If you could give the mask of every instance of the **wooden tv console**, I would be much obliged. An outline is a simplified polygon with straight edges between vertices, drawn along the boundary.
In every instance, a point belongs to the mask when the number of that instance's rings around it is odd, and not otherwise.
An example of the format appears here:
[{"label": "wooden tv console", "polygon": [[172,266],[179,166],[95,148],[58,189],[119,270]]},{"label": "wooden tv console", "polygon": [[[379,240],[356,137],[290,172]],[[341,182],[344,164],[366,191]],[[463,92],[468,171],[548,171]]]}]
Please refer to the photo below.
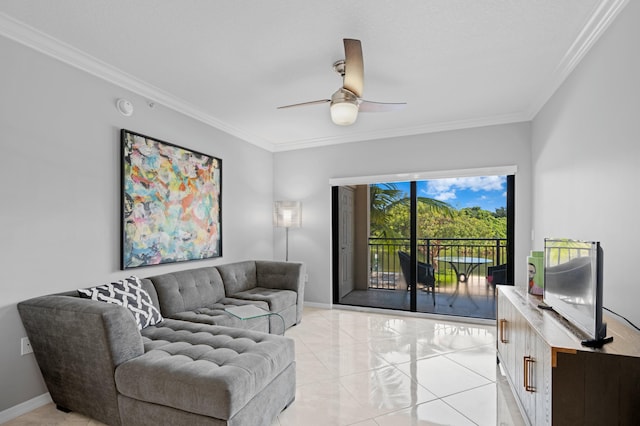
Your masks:
[{"label": "wooden tv console", "polygon": [[605,315],[609,336],[613,336],[615,340],[599,349],[582,347],[581,342],[585,337],[582,333],[554,311],[540,309],[541,298],[527,294],[524,288],[498,285],[497,324],[497,349],[498,359],[525,420],[532,425],[640,425],[640,333],[610,315]]}]

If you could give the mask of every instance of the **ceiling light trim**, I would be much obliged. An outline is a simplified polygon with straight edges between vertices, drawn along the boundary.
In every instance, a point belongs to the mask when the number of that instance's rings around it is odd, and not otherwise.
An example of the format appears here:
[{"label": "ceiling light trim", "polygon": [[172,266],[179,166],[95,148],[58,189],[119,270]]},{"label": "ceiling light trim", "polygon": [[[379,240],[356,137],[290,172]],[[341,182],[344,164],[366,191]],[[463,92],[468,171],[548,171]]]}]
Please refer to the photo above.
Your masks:
[{"label": "ceiling light trim", "polygon": [[248,133],[218,119],[187,102],[167,92],[98,59],[70,45],[9,16],[4,13],[0,12],[0,35],[26,46],[41,53],[141,96],[217,129],[267,150],[273,152],[274,144],[264,139]]},{"label": "ceiling light trim", "polygon": [[630,0],[602,0],[594,9],[593,13],[587,22],[565,54],[553,73],[547,84],[544,85],[539,95],[531,104],[528,110],[527,116],[529,120],[533,120],[537,114],[563,83],[606,30],[628,3]]}]

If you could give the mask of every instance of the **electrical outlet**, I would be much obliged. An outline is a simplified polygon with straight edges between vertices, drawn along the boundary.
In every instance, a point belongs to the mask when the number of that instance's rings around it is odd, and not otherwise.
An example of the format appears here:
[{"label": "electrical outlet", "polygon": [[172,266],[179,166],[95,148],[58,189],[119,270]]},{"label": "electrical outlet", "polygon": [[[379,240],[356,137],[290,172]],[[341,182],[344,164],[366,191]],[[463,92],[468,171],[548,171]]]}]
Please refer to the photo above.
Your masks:
[{"label": "electrical outlet", "polygon": [[28,338],[27,337],[23,337],[22,339],[21,337],[21,355],[25,355],[33,352],[33,350],[30,342]]}]

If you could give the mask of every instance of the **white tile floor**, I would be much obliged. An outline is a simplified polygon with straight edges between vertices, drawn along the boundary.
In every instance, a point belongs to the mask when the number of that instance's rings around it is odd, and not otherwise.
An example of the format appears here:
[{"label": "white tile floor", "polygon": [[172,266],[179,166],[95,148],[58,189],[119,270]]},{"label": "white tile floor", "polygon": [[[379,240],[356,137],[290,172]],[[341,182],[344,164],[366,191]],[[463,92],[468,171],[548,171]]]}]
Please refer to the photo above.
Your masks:
[{"label": "white tile floor", "polygon": [[302,324],[289,330],[287,335],[296,339],[298,389],[295,403],[279,415],[278,425],[422,425],[433,424],[470,425],[496,425],[496,363],[494,326],[476,325],[386,314],[377,314],[340,310],[306,309]]},{"label": "white tile floor", "polygon": [[[353,425],[361,426],[444,425],[495,425],[499,423],[497,417],[497,399],[501,398],[496,380],[495,326],[479,325],[387,314],[305,308],[302,324],[288,330],[286,335],[295,339],[297,363],[297,389],[295,402],[279,415],[272,426]],[[9,422],[10,426],[43,424],[56,425],[95,425],[100,424],[75,414],[63,414],[48,405]],[[507,414],[508,419],[500,419],[500,424],[519,424],[518,414],[511,408]]]}]

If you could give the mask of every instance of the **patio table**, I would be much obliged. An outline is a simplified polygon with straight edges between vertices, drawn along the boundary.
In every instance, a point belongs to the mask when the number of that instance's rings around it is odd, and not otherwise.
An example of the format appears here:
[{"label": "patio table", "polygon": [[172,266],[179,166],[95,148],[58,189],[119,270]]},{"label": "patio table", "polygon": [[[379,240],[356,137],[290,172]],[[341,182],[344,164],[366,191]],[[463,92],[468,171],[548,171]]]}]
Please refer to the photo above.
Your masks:
[{"label": "patio table", "polygon": [[[480,265],[492,263],[491,259],[477,257],[457,256],[444,256],[440,257],[436,257],[435,260],[449,263],[456,274],[457,279],[456,288],[450,299],[450,306],[452,306],[459,293],[459,287],[461,282],[467,285],[469,277],[473,271],[479,267]],[[474,305],[476,305],[472,298],[468,297]],[[468,294],[468,287],[467,292]]]}]

